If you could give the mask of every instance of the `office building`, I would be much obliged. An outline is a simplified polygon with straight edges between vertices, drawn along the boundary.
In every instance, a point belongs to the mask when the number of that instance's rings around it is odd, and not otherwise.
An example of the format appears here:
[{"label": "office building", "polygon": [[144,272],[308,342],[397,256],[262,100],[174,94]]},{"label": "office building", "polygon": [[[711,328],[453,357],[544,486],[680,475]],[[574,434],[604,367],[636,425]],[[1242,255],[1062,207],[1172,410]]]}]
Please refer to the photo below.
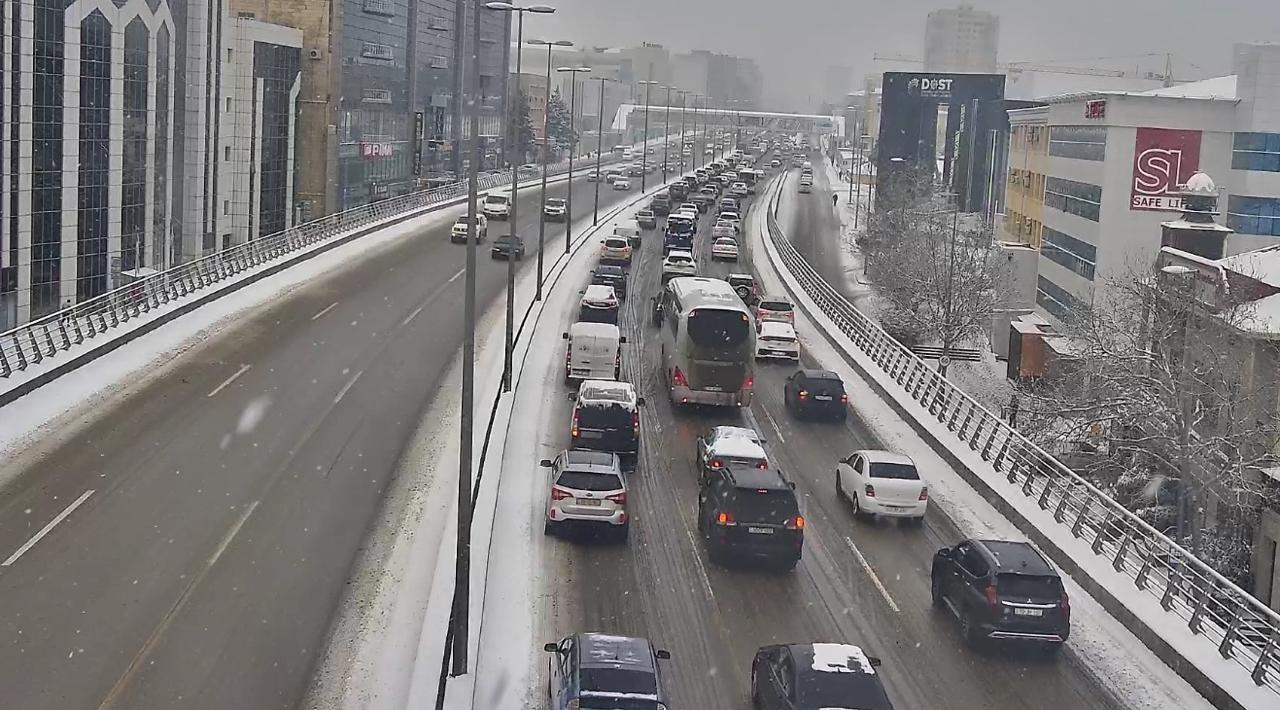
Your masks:
[{"label": "office building", "polygon": [[[1048,164],[1048,107],[1040,106],[1010,112],[1010,129],[1004,215],[1000,225],[999,239],[1003,242],[1040,248],[1044,216],[1044,189]],[[1059,130],[1060,138],[1070,133]]]},{"label": "office building", "polygon": [[289,225],[293,210],[291,177],[301,35],[295,30],[231,16],[230,9],[205,2],[67,3],[42,0],[7,4],[2,39],[19,64],[3,66],[3,95],[23,98],[4,102],[0,119],[0,331],[38,318],[219,247],[263,235]]},{"label": "office building", "polygon": [[736,107],[742,110],[753,110],[760,107],[763,85],[762,76],[754,60],[710,52],[706,50],[695,50],[672,57],[672,78],[674,85],[682,89],[714,97],[715,103],[737,102]]},{"label": "office building", "polygon": [[[1128,271],[1150,263],[1160,246],[1162,223],[1181,210],[1180,187],[1197,169],[1216,177],[1226,224],[1236,232],[1225,239],[1224,255],[1255,250],[1280,242],[1280,83],[1280,45],[1238,45],[1235,52],[1235,75],[1141,92],[1114,91],[1070,94],[1045,99],[1045,107],[1009,111],[1011,123],[1041,126],[1049,132],[1036,301],[1042,313],[1055,317],[1089,306],[1109,279],[1123,278]],[[1010,180],[1020,159],[1010,153]],[[1010,212],[1019,210],[1012,200],[1005,205]]]},{"label": "office building", "polygon": [[999,19],[994,14],[976,9],[971,5],[962,3],[958,7],[936,10],[928,14],[925,31],[924,72],[949,72],[996,73],[999,32]]}]

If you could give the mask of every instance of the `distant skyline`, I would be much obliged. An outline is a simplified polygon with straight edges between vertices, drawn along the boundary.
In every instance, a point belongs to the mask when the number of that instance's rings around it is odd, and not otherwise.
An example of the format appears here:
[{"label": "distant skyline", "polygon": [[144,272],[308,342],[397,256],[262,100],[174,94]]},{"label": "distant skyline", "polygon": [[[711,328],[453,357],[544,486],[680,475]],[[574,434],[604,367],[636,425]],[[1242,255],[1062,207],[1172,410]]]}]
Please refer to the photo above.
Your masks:
[{"label": "distant skyline", "polygon": [[[864,0],[796,0],[786,3],[758,0],[550,0],[558,13],[526,19],[525,36],[566,39],[592,46],[625,46],[647,41],[661,44],[675,52],[704,49],[756,59],[764,76],[765,107],[780,110],[811,111],[820,97],[824,70],[831,65],[852,66],[855,86],[868,73],[917,68],[911,65],[871,61],[875,52],[923,57],[924,22],[929,11],[959,3],[906,0],[887,3]],[[1272,0],[1226,0],[1214,4],[1181,0],[1077,0],[1050,4],[1033,0],[990,0],[969,3],[1000,16],[1000,61],[1016,60],[1111,68],[1164,69],[1163,52],[1173,52],[1175,77],[1200,78],[1229,73],[1234,42],[1280,41],[1280,7]]]}]

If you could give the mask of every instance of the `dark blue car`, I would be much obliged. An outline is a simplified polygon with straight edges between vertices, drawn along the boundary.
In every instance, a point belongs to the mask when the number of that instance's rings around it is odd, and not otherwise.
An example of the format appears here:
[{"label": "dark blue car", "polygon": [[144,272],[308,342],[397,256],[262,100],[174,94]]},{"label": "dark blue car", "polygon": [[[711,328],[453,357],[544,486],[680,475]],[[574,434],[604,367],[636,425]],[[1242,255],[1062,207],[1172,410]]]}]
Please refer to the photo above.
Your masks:
[{"label": "dark blue car", "polygon": [[570,635],[559,641],[545,644],[544,649],[551,654],[549,665],[549,693],[551,710],[667,710],[667,700],[663,690],[658,661],[671,658],[667,651],[657,649],[646,639],[591,632]]}]

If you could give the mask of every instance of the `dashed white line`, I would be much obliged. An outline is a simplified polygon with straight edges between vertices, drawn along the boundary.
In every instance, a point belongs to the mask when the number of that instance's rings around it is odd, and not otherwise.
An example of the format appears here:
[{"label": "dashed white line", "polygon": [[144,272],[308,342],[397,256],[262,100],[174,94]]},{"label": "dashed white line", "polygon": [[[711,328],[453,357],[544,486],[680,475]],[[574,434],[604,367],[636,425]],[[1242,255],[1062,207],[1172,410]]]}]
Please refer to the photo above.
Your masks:
[{"label": "dashed white line", "polygon": [[871,579],[874,585],[885,600],[890,608],[895,613],[899,613],[899,608],[878,576],[869,564],[866,559],[854,543],[850,537],[844,537],[845,541]]},{"label": "dashed white line", "polygon": [[252,367],[250,364],[243,364],[237,371],[208,393],[207,397],[212,398]]},{"label": "dashed white line", "polygon": [[459,270],[446,281],[429,294],[424,300],[423,303],[402,320],[400,324],[401,327],[407,325],[415,319],[425,308],[429,303],[439,296],[442,291],[465,273],[465,268]]},{"label": "dashed white line", "polygon": [[317,313],[311,317],[311,320],[314,321],[318,319],[324,315],[338,305],[338,302],[334,302]]},{"label": "dashed white line", "polygon": [[89,498],[96,491],[91,489],[83,493],[12,554],[9,558],[3,561],[0,565],[5,567],[10,566],[33,547],[57,525],[64,520]]},{"label": "dashed white line", "polygon": [[335,404],[341,401],[344,396],[355,383],[363,373],[363,371],[358,371],[341,389],[333,400]]},{"label": "dashed white line", "polygon": [[715,601],[714,593],[707,573],[700,557],[697,553],[699,546],[695,538],[693,531],[686,528],[686,532],[690,540],[692,548],[694,551],[693,558],[698,568],[701,580],[706,591],[709,600]]},{"label": "dashed white line", "polygon": [[780,443],[785,443],[785,438],[782,432],[782,429],[767,408],[762,407],[762,410],[771,423],[778,436]]}]

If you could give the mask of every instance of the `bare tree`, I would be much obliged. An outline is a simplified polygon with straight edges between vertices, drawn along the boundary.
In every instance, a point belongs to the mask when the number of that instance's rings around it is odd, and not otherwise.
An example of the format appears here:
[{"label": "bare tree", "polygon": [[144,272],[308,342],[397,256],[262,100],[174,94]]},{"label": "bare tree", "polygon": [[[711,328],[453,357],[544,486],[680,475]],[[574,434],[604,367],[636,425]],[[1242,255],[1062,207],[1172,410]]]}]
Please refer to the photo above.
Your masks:
[{"label": "bare tree", "polygon": [[[1189,536],[1193,553],[1217,551],[1239,559],[1263,493],[1263,481],[1257,470],[1274,464],[1272,450],[1280,426],[1267,400],[1274,397],[1272,377],[1251,373],[1250,344],[1242,334],[1251,314],[1246,302],[1202,302],[1191,274],[1183,267],[1166,267],[1162,272],[1147,265],[1099,284],[1091,308],[1067,315],[1063,333],[1068,353],[1052,377],[1024,389],[1024,430],[1058,452],[1085,447],[1090,455],[1067,463],[1109,489],[1123,503],[1158,528],[1172,528],[1181,540]],[[1201,536],[1207,527],[1215,529],[1211,540]]]},{"label": "bare tree", "polygon": [[929,192],[927,184],[921,184],[927,177],[899,192],[896,204],[883,203],[872,219],[862,245],[866,258],[866,272],[886,306],[878,315],[885,329],[909,345],[920,341],[940,343],[943,357],[939,371],[945,376],[946,364],[955,347],[986,337],[987,330],[1008,275],[1007,262],[994,246],[990,225],[982,223],[975,215],[960,214],[940,196]]}]

